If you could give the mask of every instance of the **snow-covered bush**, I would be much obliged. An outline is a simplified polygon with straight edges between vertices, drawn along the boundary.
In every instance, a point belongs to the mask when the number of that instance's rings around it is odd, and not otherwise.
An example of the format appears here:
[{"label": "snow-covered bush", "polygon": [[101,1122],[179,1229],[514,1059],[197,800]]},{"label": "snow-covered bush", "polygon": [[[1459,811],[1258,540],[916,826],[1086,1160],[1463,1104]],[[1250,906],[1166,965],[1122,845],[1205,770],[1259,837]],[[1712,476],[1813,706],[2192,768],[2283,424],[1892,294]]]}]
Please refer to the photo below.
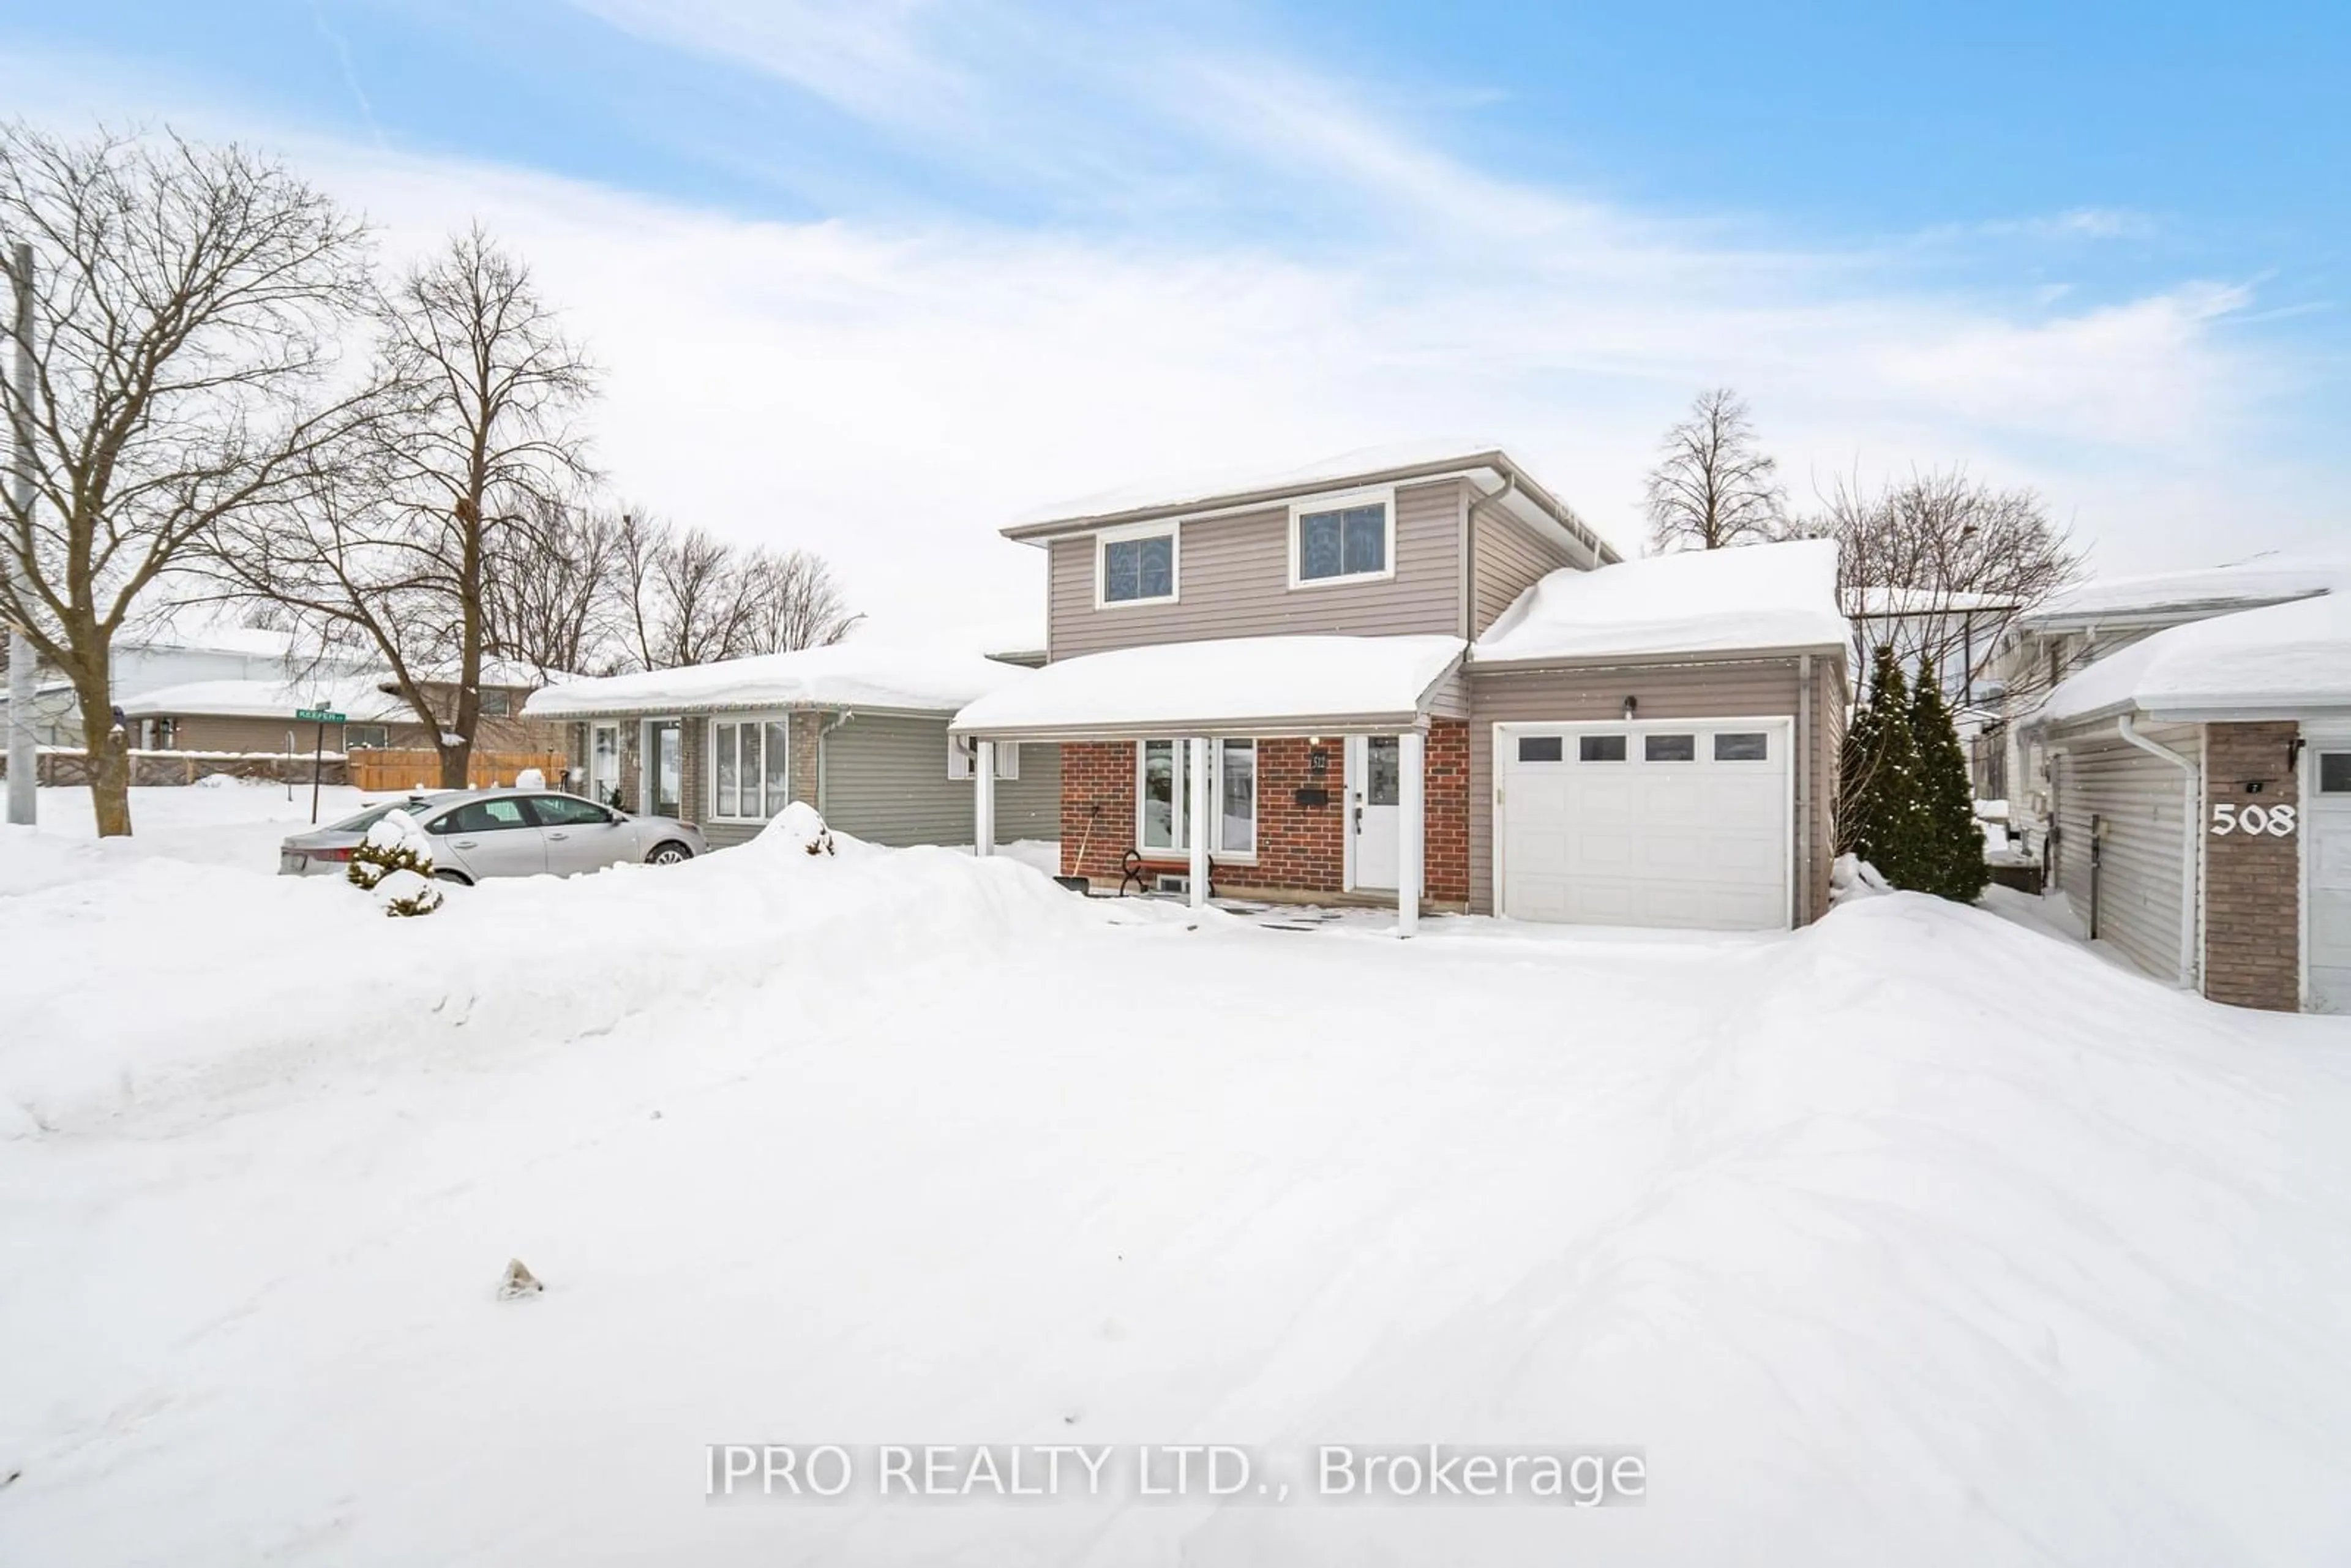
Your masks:
[{"label": "snow-covered bush", "polygon": [[393,809],[370,827],[361,843],[353,849],[347,874],[350,883],[373,894],[388,915],[405,916],[430,914],[440,906],[444,894],[433,878],[434,863],[430,838],[406,811]]},{"label": "snow-covered bush", "polygon": [[515,783],[515,788],[526,789],[545,789],[547,786],[545,776],[541,768],[528,768],[518,772]]},{"label": "snow-covered bush", "polygon": [[1875,866],[1854,852],[1849,852],[1836,856],[1833,863],[1831,880],[1831,903],[1834,904],[1856,899],[1876,896],[1895,891],[1892,886]]},{"label": "snow-covered bush", "polygon": [[834,840],[819,812],[804,801],[793,801],[760,832],[758,841],[764,847],[796,849],[810,856],[835,854]]}]

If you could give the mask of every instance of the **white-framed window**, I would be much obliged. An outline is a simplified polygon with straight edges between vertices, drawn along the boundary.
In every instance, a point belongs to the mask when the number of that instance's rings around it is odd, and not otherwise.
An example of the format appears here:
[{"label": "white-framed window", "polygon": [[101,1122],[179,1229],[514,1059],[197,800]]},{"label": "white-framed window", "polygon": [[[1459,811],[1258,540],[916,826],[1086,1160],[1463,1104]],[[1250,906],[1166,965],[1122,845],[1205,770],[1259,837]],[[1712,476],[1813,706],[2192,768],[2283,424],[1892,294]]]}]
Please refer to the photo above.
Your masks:
[{"label": "white-framed window", "polygon": [[[949,735],[947,752],[947,778],[952,780],[967,780],[975,776],[978,741],[974,737]],[[1019,742],[997,742],[994,751],[994,774],[998,780],[1017,780],[1019,777]]]},{"label": "white-framed window", "polygon": [[778,714],[717,716],[708,720],[709,814],[713,821],[765,821],[781,813],[789,800],[788,719]]},{"label": "white-framed window", "polygon": [[1289,551],[1291,589],[1338,582],[1376,580],[1395,576],[1395,493],[1392,487],[1296,501],[1290,506]]},{"label": "white-framed window", "polygon": [[1095,536],[1097,557],[1097,607],[1175,602],[1179,597],[1180,528],[1173,520],[1104,530]]},{"label": "white-framed window", "polygon": [[344,727],[344,743],[346,750],[370,748],[386,748],[388,745],[388,727],[381,724],[347,724]]},{"label": "white-framed window", "polygon": [[512,705],[512,694],[508,689],[501,687],[484,687],[479,691],[478,716],[484,717],[511,717]]},{"label": "white-framed window", "polygon": [[[1136,815],[1138,846],[1148,855],[1190,852],[1189,750],[1183,740],[1147,740],[1137,743]],[[1225,738],[1210,744],[1212,819],[1208,851],[1214,856],[1240,860],[1253,859],[1257,852],[1259,792],[1256,741],[1245,738]]]}]

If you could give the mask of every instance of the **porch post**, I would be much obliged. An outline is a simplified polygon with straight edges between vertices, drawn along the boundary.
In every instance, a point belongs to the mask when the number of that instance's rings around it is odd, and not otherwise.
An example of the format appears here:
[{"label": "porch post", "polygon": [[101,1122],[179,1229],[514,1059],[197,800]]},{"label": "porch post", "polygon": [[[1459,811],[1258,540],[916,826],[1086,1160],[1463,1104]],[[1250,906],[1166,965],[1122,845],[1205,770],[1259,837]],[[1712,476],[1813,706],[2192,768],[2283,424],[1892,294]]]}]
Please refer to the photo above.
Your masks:
[{"label": "porch post", "polygon": [[995,742],[981,738],[975,747],[974,771],[976,824],[975,829],[975,854],[981,859],[993,856],[995,849]]},{"label": "porch post", "polygon": [[1398,910],[1396,929],[1399,938],[1416,935],[1422,883],[1425,838],[1425,735],[1416,728],[1403,731],[1398,737],[1399,784]]},{"label": "porch post", "polygon": [[1212,808],[1209,739],[1195,737],[1187,741],[1190,808],[1189,814],[1189,906],[1196,909],[1207,906],[1209,878],[1209,814]]}]

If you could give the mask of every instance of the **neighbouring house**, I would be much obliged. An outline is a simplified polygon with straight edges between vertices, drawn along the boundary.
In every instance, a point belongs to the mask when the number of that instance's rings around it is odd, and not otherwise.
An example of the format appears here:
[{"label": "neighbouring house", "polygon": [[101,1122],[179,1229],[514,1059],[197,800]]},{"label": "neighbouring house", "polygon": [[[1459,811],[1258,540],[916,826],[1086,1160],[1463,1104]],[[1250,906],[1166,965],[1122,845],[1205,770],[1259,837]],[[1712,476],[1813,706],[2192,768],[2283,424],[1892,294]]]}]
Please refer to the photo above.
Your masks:
[{"label": "neighbouring house", "polygon": [[2158,630],[2063,678],[2022,728],[2047,765],[2050,878],[2094,937],[2108,942],[2149,973],[2226,1003],[2278,1009],[2351,1010],[2351,569],[2320,591]]},{"label": "neighbouring house", "polygon": [[[1062,872],[1103,891],[1137,886],[1272,900],[1395,902],[1405,933],[1424,905],[1544,920],[1635,925],[1776,928],[1815,919],[1826,906],[1835,747],[1845,712],[1848,625],[1837,608],[1834,544],[1807,541],[1625,562],[1562,501],[1499,449],[1357,457],[1283,477],[1068,507],[1004,532],[1049,554],[1048,664],[1031,678],[973,701],[952,727],[981,751],[1059,744]],[[981,841],[1004,833],[980,790]]]},{"label": "neighbouring house", "polygon": [[[111,648],[110,673],[114,703],[120,707],[156,691],[212,682],[285,681],[294,665],[290,635],[281,632],[234,626],[193,625],[166,627],[118,636]],[[72,748],[83,744],[80,709],[71,683],[45,664],[38,675],[34,711],[37,743],[46,747]],[[314,667],[320,678],[360,674],[366,666],[356,661],[318,661]],[[141,746],[148,743],[134,730],[131,743]]]},{"label": "neighbouring house", "polygon": [[[455,713],[457,687],[454,676],[433,673],[419,683],[437,722],[423,723],[386,671],[351,672],[330,666],[310,674],[275,673],[237,678],[204,680],[151,689],[122,698],[118,704],[131,727],[132,746],[142,750],[254,754],[310,751],[320,744],[332,753],[363,749],[430,749]],[[565,737],[559,729],[521,717],[524,701],[545,682],[536,671],[510,661],[492,660],[484,664],[475,747],[486,753],[560,750]],[[295,719],[298,710],[341,712],[345,722],[320,727]]]},{"label": "neighbouring house", "polygon": [[2068,676],[2163,631],[2219,616],[2322,594],[2351,572],[2351,558],[2268,551],[2221,566],[2090,580],[2059,591],[2010,622],[1978,691],[1999,709],[1970,739],[1971,770],[1978,798],[2007,800],[2011,824],[2032,854],[2043,854],[2050,815],[2047,755],[2029,737],[2027,723],[2051,692]]},{"label": "neighbouring house", "polygon": [[[975,697],[1034,675],[1019,664],[965,651],[884,644],[854,638],[830,646],[678,668],[562,683],[537,693],[525,707],[527,717],[563,723],[580,790],[608,804],[697,823],[714,847],[727,847],[754,836],[791,800],[807,801],[840,831],[886,845],[972,842],[975,749],[950,737],[948,718]],[[1008,838],[1050,839],[1059,825],[1060,758],[1052,745],[1030,745],[997,753],[990,776]]]}]

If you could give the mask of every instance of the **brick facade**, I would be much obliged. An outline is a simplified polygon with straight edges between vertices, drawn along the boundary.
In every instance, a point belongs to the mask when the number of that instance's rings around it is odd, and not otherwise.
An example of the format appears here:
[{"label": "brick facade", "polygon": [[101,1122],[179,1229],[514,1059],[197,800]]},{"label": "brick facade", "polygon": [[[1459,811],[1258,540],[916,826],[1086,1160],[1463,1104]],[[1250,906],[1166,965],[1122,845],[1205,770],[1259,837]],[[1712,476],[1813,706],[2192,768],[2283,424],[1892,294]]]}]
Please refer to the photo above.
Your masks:
[{"label": "brick facade", "polygon": [[[1338,896],[1344,887],[1346,834],[1349,828],[1343,738],[1263,737],[1258,741],[1258,853],[1255,862],[1218,865],[1217,885],[1308,896]],[[1122,878],[1123,856],[1135,843],[1136,751],[1134,742],[1065,743],[1061,749],[1061,852],[1063,875],[1084,875],[1114,888]],[[1439,718],[1430,723],[1426,758],[1425,881],[1427,902],[1465,906],[1468,896],[1469,775],[1468,724]],[[1182,854],[1154,856],[1151,866],[1179,872],[1188,863]],[[1327,790],[1329,800],[1321,806],[1300,804],[1300,790]]]},{"label": "brick facade", "polygon": [[[2288,835],[2241,831],[2205,836],[2203,994],[2214,1000],[2239,1006],[2293,1011],[2301,1005],[2299,925],[2301,823]],[[2212,724],[2206,727],[2205,822],[2210,824],[2215,804],[2300,811],[2298,772],[2292,760],[2299,727],[2292,722]]]}]

